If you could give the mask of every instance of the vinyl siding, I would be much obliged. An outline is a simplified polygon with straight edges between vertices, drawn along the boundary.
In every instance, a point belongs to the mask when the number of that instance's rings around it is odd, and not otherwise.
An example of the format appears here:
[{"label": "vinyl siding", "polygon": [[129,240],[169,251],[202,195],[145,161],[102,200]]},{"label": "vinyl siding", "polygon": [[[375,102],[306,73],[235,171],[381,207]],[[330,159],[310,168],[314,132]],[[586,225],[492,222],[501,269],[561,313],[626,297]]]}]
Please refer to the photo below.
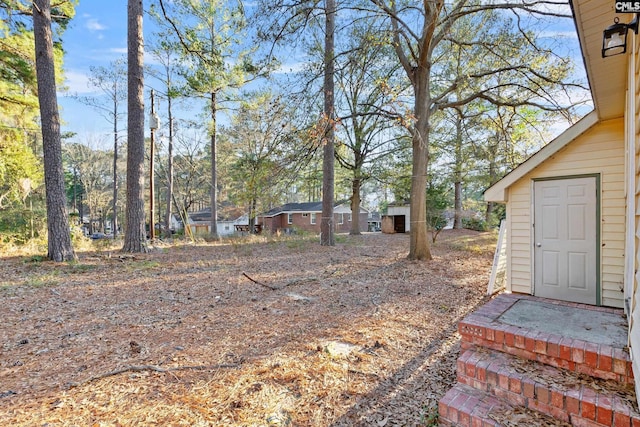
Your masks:
[{"label": "vinyl siding", "polygon": [[509,189],[507,211],[509,218],[509,240],[507,249],[510,260],[507,273],[511,292],[531,294],[533,281],[532,226],[531,210],[532,206],[532,183],[534,179],[594,174],[600,174],[601,194],[601,288],[602,306],[623,307],[623,296],[625,220],[624,171],[624,123],[622,119],[616,119],[597,124],[514,184]]},{"label": "vinyl siding", "polygon": [[[626,102],[626,142],[627,150],[626,154],[629,183],[625,188],[627,192],[627,197],[631,200],[628,207],[629,216],[627,242],[625,250],[634,252],[634,257],[628,260],[626,267],[626,296],[630,302],[628,317],[629,323],[629,342],[632,358],[632,365],[635,379],[640,378],[640,320],[640,292],[638,292],[638,284],[640,280],[640,234],[640,175],[639,171],[640,161],[639,155],[640,149],[640,57],[637,53],[640,49],[640,38],[632,35],[633,45],[632,54],[630,55],[627,87],[629,91]],[[635,380],[636,395],[640,397],[640,381]]]}]

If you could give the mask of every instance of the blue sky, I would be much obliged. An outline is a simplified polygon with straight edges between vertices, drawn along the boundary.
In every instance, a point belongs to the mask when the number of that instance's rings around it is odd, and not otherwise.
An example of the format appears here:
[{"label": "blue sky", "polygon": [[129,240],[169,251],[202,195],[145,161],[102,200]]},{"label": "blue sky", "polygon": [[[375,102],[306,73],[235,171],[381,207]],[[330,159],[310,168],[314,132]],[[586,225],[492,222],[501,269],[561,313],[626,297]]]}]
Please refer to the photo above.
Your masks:
[{"label": "blue sky", "polygon": [[[112,61],[126,55],[127,5],[126,1],[109,2],[82,0],[76,10],[76,16],[63,36],[64,47],[66,51],[65,62],[67,85],[71,94],[89,95],[90,90],[87,84],[90,66],[106,66]],[[65,123],[64,130],[69,130],[80,133],[92,133],[101,134],[109,131],[110,125],[96,113],[78,102],[65,96],[60,96],[59,101],[62,107],[62,118]]]}]

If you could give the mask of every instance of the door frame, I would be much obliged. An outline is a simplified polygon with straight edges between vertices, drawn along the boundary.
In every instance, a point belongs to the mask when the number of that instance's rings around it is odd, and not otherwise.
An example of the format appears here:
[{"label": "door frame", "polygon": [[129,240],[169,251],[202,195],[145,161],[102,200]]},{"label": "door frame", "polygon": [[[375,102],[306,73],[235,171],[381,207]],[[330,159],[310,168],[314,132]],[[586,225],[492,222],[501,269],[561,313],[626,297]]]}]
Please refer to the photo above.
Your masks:
[{"label": "door frame", "polygon": [[596,306],[602,306],[601,295],[601,278],[602,261],[601,258],[601,173],[592,173],[590,174],[582,174],[535,178],[531,179],[531,185],[530,189],[532,197],[531,198],[530,214],[531,220],[531,257],[532,261],[531,270],[531,294],[535,296],[535,285],[536,281],[535,272],[535,207],[536,200],[535,195],[535,183],[543,181],[564,180],[583,178],[595,178],[596,198],[595,206],[596,212],[596,251],[595,255],[596,259]]}]

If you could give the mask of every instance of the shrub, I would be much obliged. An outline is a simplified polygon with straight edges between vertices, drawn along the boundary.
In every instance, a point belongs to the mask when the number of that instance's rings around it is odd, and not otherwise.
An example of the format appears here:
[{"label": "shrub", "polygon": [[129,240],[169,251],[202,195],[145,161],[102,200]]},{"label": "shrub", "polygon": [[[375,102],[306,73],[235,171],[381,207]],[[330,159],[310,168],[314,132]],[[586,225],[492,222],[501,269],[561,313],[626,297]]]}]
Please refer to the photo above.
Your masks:
[{"label": "shrub", "polygon": [[487,231],[487,225],[484,219],[475,218],[471,217],[473,218],[463,218],[462,221],[463,228],[464,228],[477,231]]}]

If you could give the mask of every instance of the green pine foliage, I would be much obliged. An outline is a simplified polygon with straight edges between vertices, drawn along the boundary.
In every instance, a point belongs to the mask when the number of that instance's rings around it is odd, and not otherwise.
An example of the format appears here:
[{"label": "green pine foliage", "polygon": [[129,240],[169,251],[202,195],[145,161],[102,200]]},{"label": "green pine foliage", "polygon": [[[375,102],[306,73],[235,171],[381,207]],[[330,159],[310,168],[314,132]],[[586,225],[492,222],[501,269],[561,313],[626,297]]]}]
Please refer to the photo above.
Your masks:
[{"label": "green pine foliage", "polygon": [[[44,181],[35,65],[34,39],[30,14],[32,5],[30,1],[12,0],[0,0],[0,241],[5,242],[22,243],[31,238],[43,235],[46,231],[46,214],[44,202]],[[54,37],[54,52],[59,86],[64,81],[63,64],[63,52],[60,35],[73,15],[76,1],[66,1],[52,9],[56,25]]]}]

